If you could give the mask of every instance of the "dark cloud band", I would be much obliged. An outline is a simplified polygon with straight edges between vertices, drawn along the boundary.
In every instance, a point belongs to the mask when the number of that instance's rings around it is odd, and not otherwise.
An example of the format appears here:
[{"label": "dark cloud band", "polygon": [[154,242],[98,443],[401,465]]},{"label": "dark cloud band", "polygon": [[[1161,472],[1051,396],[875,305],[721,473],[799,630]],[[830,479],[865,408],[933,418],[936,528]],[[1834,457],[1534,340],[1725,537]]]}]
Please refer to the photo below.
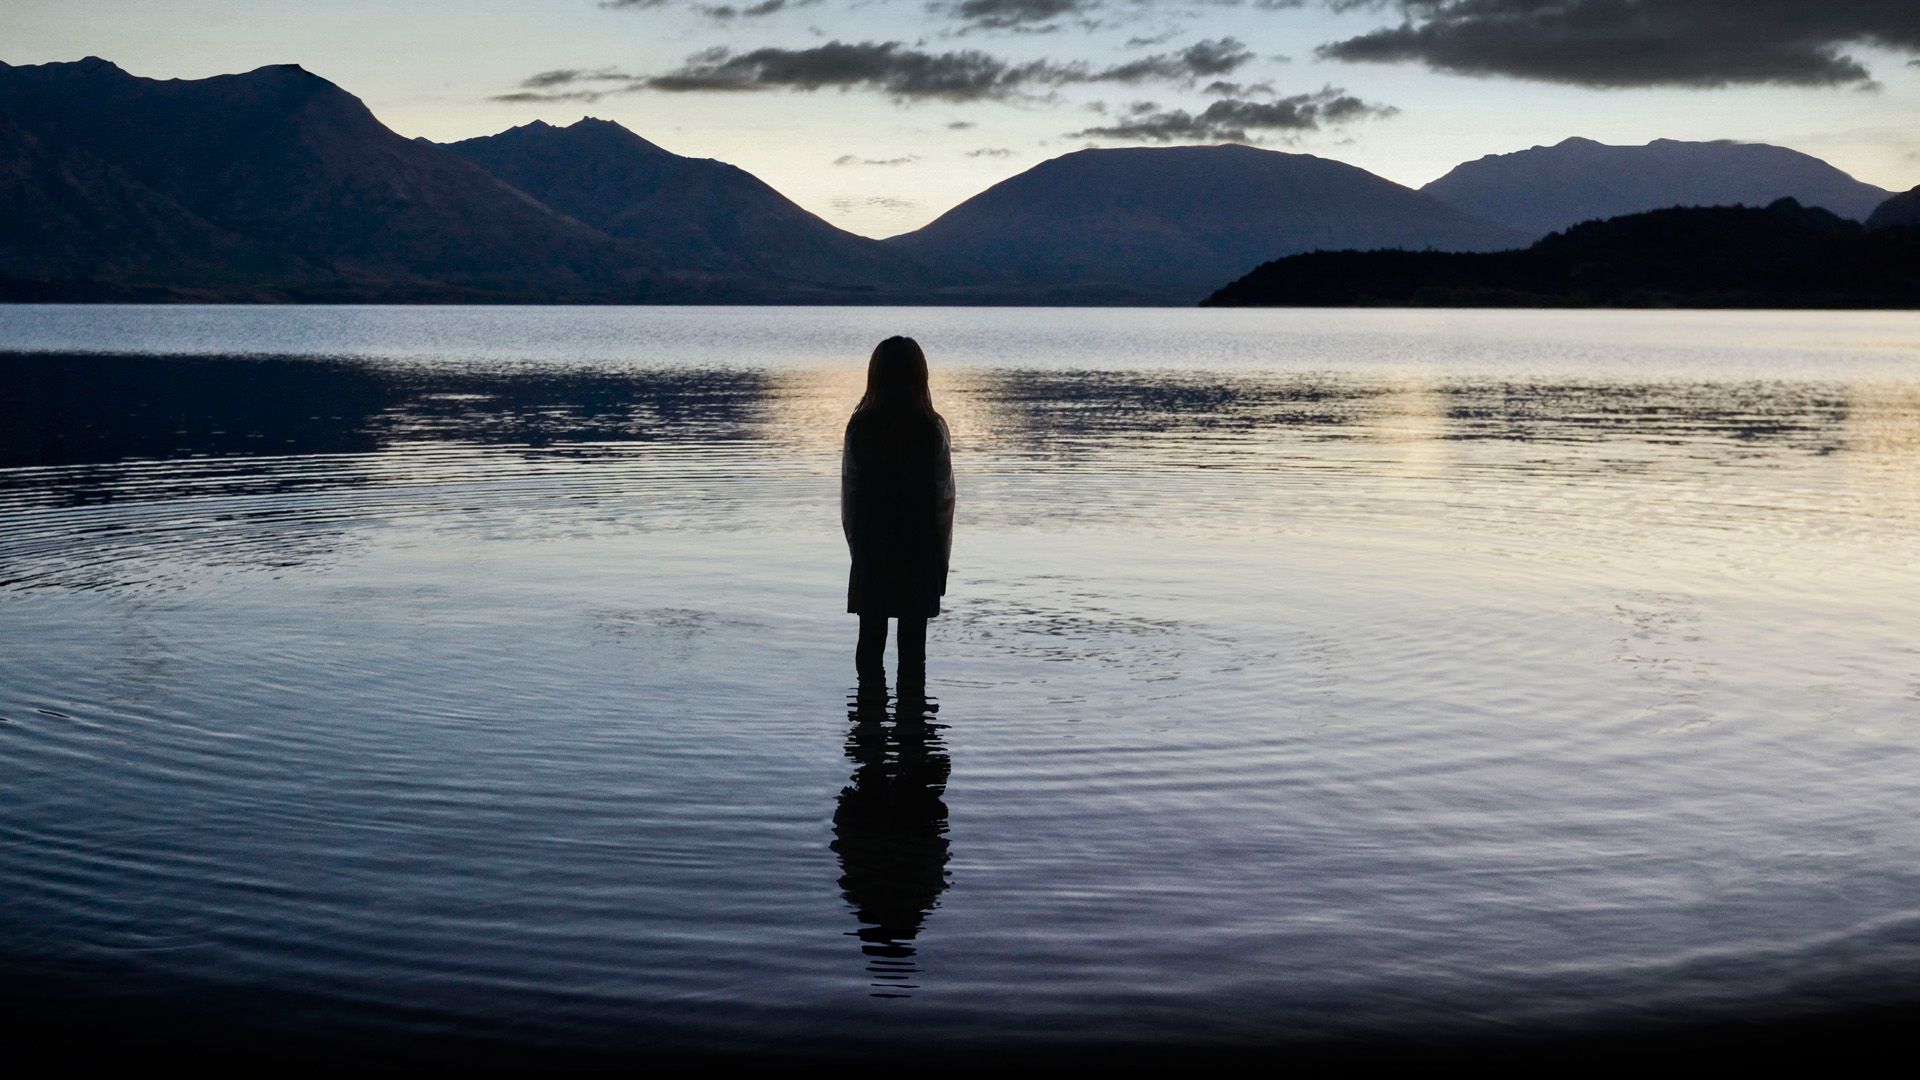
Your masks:
[{"label": "dark cloud band", "polygon": [[1162,82],[1184,84],[1233,72],[1253,59],[1253,53],[1234,38],[1204,40],[1174,52],[1155,54],[1104,67],[1078,62],[1034,61],[1015,63],[974,49],[933,53],[897,42],[836,42],[800,49],[768,47],[738,53],[721,46],[692,55],[679,69],[655,75],[630,75],[606,69],[564,69],[540,73],[523,82],[515,92],[498,97],[498,101],[593,100],[610,93],[650,90],[666,92],[749,92],[775,90],[863,89],[880,92],[899,100],[934,99],[959,102],[1016,98],[1071,84]]},{"label": "dark cloud band", "polygon": [[619,10],[657,10],[669,8],[687,9],[718,22],[727,22],[742,18],[755,18],[774,14],[783,10],[817,4],[822,0],[761,0],[747,4],[727,3],[712,4],[702,3],[675,3],[671,0],[600,0],[601,7]]},{"label": "dark cloud band", "polygon": [[1043,26],[1064,18],[1083,15],[1099,4],[1099,0],[962,0],[949,8],[954,17],[971,26],[983,29],[1028,29]]},{"label": "dark cloud band", "polygon": [[[1319,46],[1320,58],[1347,62],[1417,63],[1439,71],[1603,88],[1670,86],[1705,88],[1738,85],[1873,86],[1873,74],[1858,54],[1863,46],[1920,55],[1920,0],[926,0],[927,9],[967,31],[1039,32],[1067,25],[1109,26],[1154,14],[1185,15],[1221,5],[1268,9],[1318,6],[1346,13],[1373,11],[1387,16],[1391,24]],[[814,49],[760,49],[699,63],[634,84],[633,88],[671,90],[813,89],[828,86],[876,88],[899,98],[939,97],[957,101],[1016,96],[1020,87],[1220,75],[1194,69],[1195,58],[1158,54],[1103,68],[1084,63],[1014,64],[976,51],[930,52],[896,43],[834,44]],[[722,22],[761,16],[822,0],[599,0],[607,8],[688,10]],[[541,92],[575,99],[617,90],[523,86],[506,98],[524,101]],[[1159,44],[1162,35],[1131,37],[1128,48]]]},{"label": "dark cloud band", "polygon": [[1150,103],[1136,104],[1122,120],[1072,133],[1068,137],[1144,142],[1230,141],[1237,142],[1258,141],[1258,134],[1298,134],[1360,119],[1389,116],[1398,111],[1391,107],[1368,103],[1337,88],[1327,87],[1320,91],[1264,101],[1225,98],[1213,102],[1196,114],[1183,109],[1163,109]]},{"label": "dark cloud band", "polygon": [[1657,86],[1719,87],[1736,84],[1825,86],[1869,83],[1871,72],[1845,49],[1869,44],[1902,51],[1920,51],[1920,4],[1910,0],[1327,0],[1334,8],[1397,8],[1401,23],[1319,47],[1320,56],[1343,61],[1422,63],[1434,69],[1464,74],[1500,76],[1605,88]]},{"label": "dark cloud band", "polygon": [[736,54],[722,47],[694,56],[678,70],[645,78],[636,87],[669,92],[715,91],[746,92],[776,89],[808,90],[866,88],[904,99],[932,98],[959,101],[1011,96],[1023,85],[1045,76],[1045,61],[1017,66],[975,49],[931,54],[896,42],[835,42],[802,49],[767,47]]}]

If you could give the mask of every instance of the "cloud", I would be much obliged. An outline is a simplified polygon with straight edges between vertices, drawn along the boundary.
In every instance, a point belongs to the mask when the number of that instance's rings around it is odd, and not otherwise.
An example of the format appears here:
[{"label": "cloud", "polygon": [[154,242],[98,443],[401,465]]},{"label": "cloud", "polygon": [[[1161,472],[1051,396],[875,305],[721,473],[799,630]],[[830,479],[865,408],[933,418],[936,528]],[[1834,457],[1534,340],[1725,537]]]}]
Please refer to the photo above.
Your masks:
[{"label": "cloud", "polygon": [[1322,58],[1367,62],[1418,62],[1437,70],[1470,75],[1500,76],[1601,88],[1662,86],[1719,87],[1737,84],[1824,86],[1872,83],[1866,66],[1845,51],[1849,46],[1872,45],[1904,52],[1920,51],[1920,5],[1910,0],[1325,0],[1334,8],[1390,8],[1399,11],[1402,22],[1319,47]]},{"label": "cloud", "polygon": [[[1303,7],[1311,0],[937,0],[927,5],[929,11],[950,15],[962,24],[961,34],[974,30],[994,30],[1032,33],[1053,32],[1069,20],[1089,29],[1108,28],[1162,16],[1182,20],[1204,17],[1204,9],[1246,6],[1268,10]],[[1130,37],[1127,48],[1161,44],[1177,35],[1178,29],[1170,28],[1161,33]],[[1337,4],[1348,0],[1330,0]]]},{"label": "cloud", "polygon": [[1222,80],[1217,80],[1202,87],[1202,92],[1212,96],[1245,98],[1257,95],[1271,95],[1275,92],[1273,84],[1268,80],[1257,83],[1244,83]]},{"label": "cloud", "polygon": [[770,15],[783,10],[816,4],[823,0],[763,0],[745,5],[729,4],[682,4],[672,0],[600,0],[599,7],[620,10],[656,10],[670,7],[686,8],[715,21],[726,22],[741,18],[753,18]]},{"label": "cloud", "polygon": [[1253,53],[1239,40],[1227,37],[1198,42],[1176,52],[1150,55],[1105,69],[1104,81],[1136,82],[1148,79],[1166,79],[1173,80],[1228,74],[1253,59]]},{"label": "cloud", "polygon": [[948,130],[967,130],[978,126],[976,122],[963,120],[956,120],[948,122],[945,126]]},{"label": "cloud", "polygon": [[894,211],[905,211],[914,209],[919,205],[913,201],[891,196],[867,196],[865,197],[837,197],[831,200],[830,204],[833,208],[844,212],[872,208]]},{"label": "cloud", "polygon": [[837,166],[859,165],[868,166],[897,166],[909,164],[920,160],[919,155],[911,154],[899,157],[883,159],[863,158],[853,154],[842,154],[831,163]]},{"label": "cloud", "polygon": [[965,152],[965,156],[971,158],[1001,158],[1013,156],[1014,150],[1006,148],[981,148]]},{"label": "cloud", "polygon": [[595,102],[608,94],[627,90],[638,77],[609,67],[592,69],[574,68],[544,71],[524,79],[515,91],[493,96],[490,100],[515,103],[566,101]]},{"label": "cloud", "polygon": [[722,46],[693,56],[678,70],[640,80],[639,87],[670,92],[709,91],[743,92],[776,89],[868,88],[899,98],[933,98],[962,101],[1011,96],[1019,86],[1045,74],[1048,61],[1016,65],[976,50],[934,53],[913,49],[899,42],[834,42],[801,49],[766,47],[736,54]]},{"label": "cloud", "polygon": [[[573,93],[647,89],[668,92],[746,92],[776,90],[864,89],[880,92],[899,100],[940,99],[950,101],[1005,100],[1071,84],[1167,82],[1191,83],[1200,78],[1229,73],[1253,59],[1253,53],[1234,38],[1201,41],[1175,52],[1150,55],[1107,67],[1043,60],[1014,63],[977,50],[930,52],[897,41],[848,43],[837,40],[809,48],[766,47],[738,53],[720,46],[692,55],[679,69],[651,76],[608,76],[626,83],[624,87],[569,91]],[[561,83],[523,84],[514,100],[528,100],[527,93],[550,92]]]},{"label": "cloud", "polygon": [[1098,5],[1101,0],[962,0],[946,9],[970,27],[982,29],[1017,29],[1030,30],[1069,16],[1082,15]]},{"label": "cloud", "polygon": [[699,13],[713,20],[724,22],[740,18],[755,18],[770,15],[791,7],[807,6],[820,2],[820,0],[761,0],[761,2],[742,6],[728,4],[696,6]]},{"label": "cloud", "polygon": [[611,69],[599,69],[595,71],[588,71],[584,69],[558,69],[535,74],[522,82],[522,86],[528,88],[542,88],[573,83],[587,78],[606,77],[611,76]]},{"label": "cloud", "polygon": [[605,95],[600,92],[581,91],[571,92],[539,92],[516,91],[490,96],[488,100],[501,102],[516,103],[550,102],[567,101],[595,102]]},{"label": "cloud", "polygon": [[1183,109],[1165,109],[1152,102],[1138,102],[1128,108],[1126,117],[1110,124],[1070,133],[1067,137],[1146,142],[1203,141],[1258,142],[1254,132],[1299,133],[1360,119],[1390,116],[1397,112],[1393,107],[1371,104],[1331,86],[1320,91],[1264,101],[1229,98],[1216,100],[1197,114]]}]

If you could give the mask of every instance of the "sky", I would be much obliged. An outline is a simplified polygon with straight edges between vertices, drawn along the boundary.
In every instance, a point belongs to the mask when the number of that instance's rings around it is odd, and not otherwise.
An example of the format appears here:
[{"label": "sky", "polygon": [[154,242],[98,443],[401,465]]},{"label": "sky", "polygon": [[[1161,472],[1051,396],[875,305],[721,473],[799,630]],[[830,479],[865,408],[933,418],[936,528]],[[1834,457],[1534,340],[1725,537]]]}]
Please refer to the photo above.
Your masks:
[{"label": "sky", "polygon": [[916,229],[980,190],[1049,158],[1085,147],[1237,142],[1334,158],[1417,188],[1463,161],[1581,136],[1611,143],[1717,138],[1780,144],[1818,156],[1869,183],[1904,191],[1920,181],[1920,0],[460,0],[5,0],[0,6],[0,61],[22,65],[99,55],[140,76],[187,79],[293,62],[342,86],[400,134],[450,142],[538,120],[564,125],[587,115],[615,121],[673,152],[735,163],[838,226],[875,237]]}]

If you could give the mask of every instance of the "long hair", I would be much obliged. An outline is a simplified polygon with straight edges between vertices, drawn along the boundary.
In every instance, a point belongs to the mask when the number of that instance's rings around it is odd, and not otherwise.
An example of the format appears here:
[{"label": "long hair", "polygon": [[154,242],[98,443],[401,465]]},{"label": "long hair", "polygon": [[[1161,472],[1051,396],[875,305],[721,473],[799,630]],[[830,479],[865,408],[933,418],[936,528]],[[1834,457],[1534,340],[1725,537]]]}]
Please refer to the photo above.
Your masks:
[{"label": "long hair", "polygon": [[931,419],[938,420],[931,398],[928,367],[923,351],[913,338],[893,335],[879,343],[870,356],[865,393],[855,409],[855,416],[882,405],[898,403],[912,406]]}]

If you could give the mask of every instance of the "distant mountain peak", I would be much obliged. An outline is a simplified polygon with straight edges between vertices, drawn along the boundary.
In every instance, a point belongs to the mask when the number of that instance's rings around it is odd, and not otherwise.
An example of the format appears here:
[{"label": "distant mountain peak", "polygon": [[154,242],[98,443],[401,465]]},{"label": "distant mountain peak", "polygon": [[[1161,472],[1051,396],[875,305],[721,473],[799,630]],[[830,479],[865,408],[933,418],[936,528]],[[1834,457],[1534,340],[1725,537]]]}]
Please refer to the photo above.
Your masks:
[{"label": "distant mountain peak", "polygon": [[326,80],[312,73],[296,62],[259,66],[246,74],[258,77],[278,77],[326,82]]},{"label": "distant mountain peak", "polygon": [[[1537,144],[1529,149],[1535,151],[1619,152],[1657,148],[1663,151],[1691,147],[1714,146],[1765,145],[1761,144],[1748,144],[1732,139],[1704,140],[1681,140],[1662,137],[1652,139],[1644,143],[1612,143],[1583,136],[1569,136],[1554,144]],[[1512,156],[1509,154],[1488,154],[1479,160],[1495,159]]]},{"label": "distant mountain peak", "polygon": [[1156,157],[1164,159],[1178,157],[1218,157],[1234,155],[1271,155],[1289,157],[1305,157],[1310,155],[1271,150],[1240,143],[1220,143],[1162,146],[1106,147],[1088,147],[1063,154],[1049,160],[1058,161],[1091,157]]},{"label": "distant mountain peak", "polygon": [[[1676,147],[1703,146],[1723,147],[1746,146],[1754,146],[1794,153],[1795,152],[1783,147],[1777,147],[1762,143],[1754,143],[1743,140],[1726,138],[1707,140],[1681,140],[1661,137],[1650,140],[1646,145],[1651,146]],[[1632,144],[1621,144],[1628,146]]]},{"label": "distant mountain peak", "polygon": [[479,146],[490,140],[498,140],[505,144],[535,140],[545,143],[571,144],[576,146],[587,145],[643,151],[649,154],[671,157],[679,157],[653,143],[616,122],[593,117],[583,117],[573,123],[561,126],[537,119],[490,136],[483,136],[454,145]]},{"label": "distant mountain peak", "polygon": [[537,295],[628,299],[650,288],[642,253],[548,208],[439,148],[406,139],[380,123],[357,97],[291,62],[198,79],[155,79],[128,75],[92,57],[73,64],[10,68],[0,76],[0,117],[16,122],[0,133],[0,148],[26,177],[7,194],[24,205],[33,243],[0,248],[0,265],[27,265],[42,280],[98,281],[112,288],[213,290],[213,295],[256,297],[312,288],[327,296],[507,297]]},{"label": "distant mountain peak", "polygon": [[1064,153],[1038,163],[1030,171],[1043,175],[1148,170],[1138,175],[1147,176],[1159,168],[1221,176],[1232,175],[1235,169],[1300,169],[1323,168],[1362,170],[1331,159],[1307,153],[1280,151],[1238,143],[1203,145],[1090,147]]},{"label": "distant mountain peak", "polygon": [[1765,206],[1786,195],[1857,221],[1865,219],[1888,194],[1815,157],[1783,146],[1732,140],[1697,141],[1659,138],[1640,145],[1615,145],[1575,135],[1556,144],[1483,157],[1460,165],[1421,190],[1455,207],[1539,237],[1584,222],[1678,206]]},{"label": "distant mountain peak", "polygon": [[54,61],[38,64],[12,65],[0,63],[0,68],[27,73],[37,71],[47,74],[72,75],[87,77],[115,77],[128,79],[136,78],[117,65],[99,56],[89,55],[74,61]]},{"label": "distant mountain peak", "polygon": [[971,268],[1004,286],[1050,302],[1192,302],[1223,281],[1276,256],[1311,249],[1396,247],[1483,250],[1524,244],[1524,238],[1352,165],[1309,154],[1281,152],[1238,144],[1091,149],[1061,154],[982,191],[922,228],[887,241],[935,265]]},{"label": "distant mountain peak", "polygon": [[798,206],[754,176],[728,163],[679,155],[654,144],[614,121],[588,116],[560,128],[539,121],[497,133],[447,144],[447,148],[538,201],[613,237],[649,245],[671,263],[688,268],[871,291],[878,288],[898,289],[928,279],[915,260],[874,240],[845,233]]}]

